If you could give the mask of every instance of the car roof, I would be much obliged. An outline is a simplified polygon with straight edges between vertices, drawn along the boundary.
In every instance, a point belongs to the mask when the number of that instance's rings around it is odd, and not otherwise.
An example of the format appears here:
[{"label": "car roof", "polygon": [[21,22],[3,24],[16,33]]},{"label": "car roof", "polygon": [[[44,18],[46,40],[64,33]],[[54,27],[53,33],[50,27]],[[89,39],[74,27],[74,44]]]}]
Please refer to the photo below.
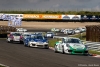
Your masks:
[{"label": "car roof", "polygon": [[80,38],[72,37],[59,37],[59,39],[78,39]]},{"label": "car roof", "polygon": [[53,32],[46,32],[49,33],[55,33]]},{"label": "car roof", "polygon": [[11,34],[15,33],[19,33],[22,34],[24,32],[10,32]]},{"label": "car roof", "polygon": [[23,32],[22,34],[24,35],[25,34],[33,34],[33,32]]}]

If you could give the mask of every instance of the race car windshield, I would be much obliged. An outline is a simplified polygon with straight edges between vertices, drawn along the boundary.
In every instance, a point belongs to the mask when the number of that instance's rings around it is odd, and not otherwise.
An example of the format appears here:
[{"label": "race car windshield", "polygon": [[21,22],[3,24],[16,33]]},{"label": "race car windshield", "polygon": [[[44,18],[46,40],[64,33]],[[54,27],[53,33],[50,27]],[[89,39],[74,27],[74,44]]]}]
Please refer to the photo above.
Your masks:
[{"label": "race car windshield", "polygon": [[36,39],[44,39],[44,37],[42,36],[37,36]]},{"label": "race car windshield", "polygon": [[20,36],[22,34],[16,33],[12,35],[16,36]]},{"label": "race car windshield", "polygon": [[31,35],[31,38],[35,38],[35,35]]},{"label": "race car windshield", "polygon": [[46,33],[49,34],[54,34],[52,33]]},{"label": "race car windshield", "polygon": [[24,35],[25,38],[30,38],[30,35]]},{"label": "race car windshield", "polygon": [[66,42],[69,43],[78,43],[82,44],[82,42],[80,40],[76,39],[70,39]]}]

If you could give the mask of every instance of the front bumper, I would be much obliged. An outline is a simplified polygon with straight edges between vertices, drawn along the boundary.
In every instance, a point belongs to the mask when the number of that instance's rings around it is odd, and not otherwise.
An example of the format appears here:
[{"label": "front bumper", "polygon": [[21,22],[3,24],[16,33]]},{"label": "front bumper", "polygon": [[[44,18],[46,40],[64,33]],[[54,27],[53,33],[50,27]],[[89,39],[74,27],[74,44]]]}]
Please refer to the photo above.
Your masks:
[{"label": "front bumper", "polygon": [[34,42],[30,42],[29,45],[31,47],[39,47],[44,48],[48,47],[48,43],[44,43]]},{"label": "front bumper", "polygon": [[88,54],[88,50],[69,50],[67,51],[71,54]]}]

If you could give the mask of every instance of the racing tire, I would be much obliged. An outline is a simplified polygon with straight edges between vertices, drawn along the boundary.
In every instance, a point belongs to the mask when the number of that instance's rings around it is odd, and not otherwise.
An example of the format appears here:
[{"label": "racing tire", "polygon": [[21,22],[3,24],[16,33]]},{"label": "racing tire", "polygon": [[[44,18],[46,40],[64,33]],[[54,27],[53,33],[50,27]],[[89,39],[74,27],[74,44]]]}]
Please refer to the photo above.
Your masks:
[{"label": "racing tire", "polygon": [[49,46],[45,46],[45,49],[49,49]]},{"label": "racing tire", "polygon": [[23,41],[20,41],[20,44],[23,44]]},{"label": "racing tire", "polygon": [[11,43],[11,39],[10,42],[7,37],[7,43]]},{"label": "racing tire", "polygon": [[24,42],[24,46],[27,47],[29,46],[27,46]]},{"label": "racing tire", "polygon": [[55,46],[55,51],[54,49],[55,53],[58,53],[56,44]]},{"label": "racing tire", "polygon": [[65,54],[64,50],[64,46],[62,46],[62,54]]},{"label": "racing tire", "polygon": [[82,54],[85,56],[89,56],[89,54]]},{"label": "racing tire", "polygon": [[7,43],[10,43],[10,40],[9,42],[7,38]]},{"label": "racing tire", "polygon": [[26,46],[31,47],[29,43],[28,44],[28,45]]},{"label": "racing tire", "polygon": [[13,43],[15,41],[11,40],[10,39],[10,43]]}]

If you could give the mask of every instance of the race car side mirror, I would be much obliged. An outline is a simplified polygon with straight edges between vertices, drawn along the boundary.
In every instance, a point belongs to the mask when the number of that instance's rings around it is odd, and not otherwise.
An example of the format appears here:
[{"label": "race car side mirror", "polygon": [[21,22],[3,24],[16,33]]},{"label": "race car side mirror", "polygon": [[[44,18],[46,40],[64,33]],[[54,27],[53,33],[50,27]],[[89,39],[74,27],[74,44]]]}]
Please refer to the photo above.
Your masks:
[{"label": "race car side mirror", "polygon": [[62,41],[59,41],[59,43],[62,43]]}]

